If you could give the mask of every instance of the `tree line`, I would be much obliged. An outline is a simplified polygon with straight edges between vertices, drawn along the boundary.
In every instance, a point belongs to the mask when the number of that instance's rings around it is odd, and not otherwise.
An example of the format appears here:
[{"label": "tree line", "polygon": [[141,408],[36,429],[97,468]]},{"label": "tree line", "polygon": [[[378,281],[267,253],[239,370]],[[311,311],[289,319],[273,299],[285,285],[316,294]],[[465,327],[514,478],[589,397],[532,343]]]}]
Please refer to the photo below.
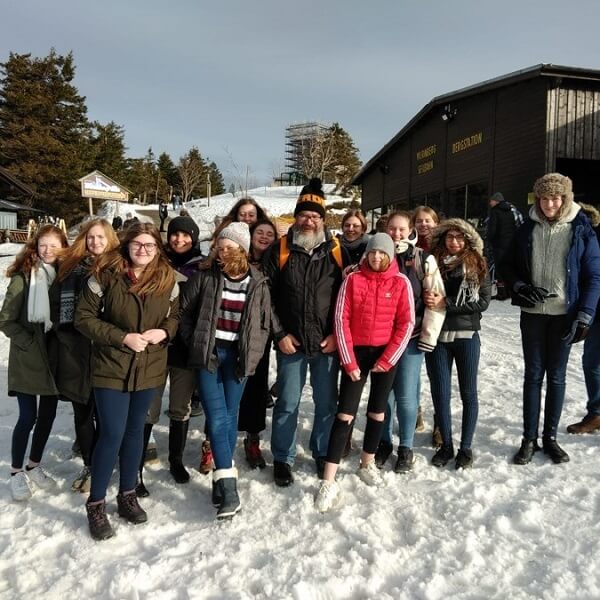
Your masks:
[{"label": "tree line", "polygon": [[195,195],[205,196],[209,179],[212,195],[225,192],[222,174],[215,163],[202,155],[197,147],[193,147],[175,163],[166,151],[156,156],[151,147],[144,157],[126,158],[125,129],[113,121],[105,124],[89,120],[85,97],[80,95],[73,82],[75,71],[73,54],[59,55],[53,48],[47,56],[40,58],[27,54],[10,53],[7,61],[0,64],[0,164],[33,189],[36,195],[29,201],[33,207],[74,219],[85,214],[87,205],[82,201],[78,179],[94,169],[99,170],[130,190],[139,200],[151,203],[170,199],[171,194],[179,194],[185,202]]}]

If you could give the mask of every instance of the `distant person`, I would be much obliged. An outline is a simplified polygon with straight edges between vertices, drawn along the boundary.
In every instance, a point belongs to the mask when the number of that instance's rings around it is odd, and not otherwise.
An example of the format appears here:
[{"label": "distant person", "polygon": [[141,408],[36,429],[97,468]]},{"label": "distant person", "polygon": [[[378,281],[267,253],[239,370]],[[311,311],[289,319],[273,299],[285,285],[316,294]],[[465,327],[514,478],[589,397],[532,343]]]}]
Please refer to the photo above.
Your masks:
[{"label": "distant person", "polygon": [[123,231],[126,231],[131,225],[135,223],[139,223],[139,220],[137,216],[134,217],[132,213],[128,212],[126,215],[126,219],[123,224]]},{"label": "distant person", "polygon": [[168,217],[168,206],[166,202],[162,201],[159,205],[159,213],[160,225],[159,230],[160,232],[164,232],[165,230],[164,226],[165,222]]},{"label": "distant person", "polygon": [[121,230],[123,226],[123,220],[121,216],[117,215],[115,215],[112,220],[112,227],[115,232],[117,232]]},{"label": "distant person", "polygon": [[487,221],[486,239],[495,267],[495,276],[497,292],[496,299],[505,301],[511,295],[505,286],[505,279],[502,264],[513,242],[513,239],[518,228],[523,222],[523,218],[521,214],[512,204],[505,200],[502,193],[496,192],[489,199],[489,217]]}]

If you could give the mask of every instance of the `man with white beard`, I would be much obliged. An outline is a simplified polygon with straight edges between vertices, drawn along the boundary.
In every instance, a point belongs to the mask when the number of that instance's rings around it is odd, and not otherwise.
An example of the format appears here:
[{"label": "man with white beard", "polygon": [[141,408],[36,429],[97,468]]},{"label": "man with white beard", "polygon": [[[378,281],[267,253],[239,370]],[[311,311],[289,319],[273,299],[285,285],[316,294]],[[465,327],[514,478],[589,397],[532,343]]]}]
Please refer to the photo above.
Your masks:
[{"label": "man with white beard", "polygon": [[295,220],[287,235],[272,247],[266,258],[266,271],[271,281],[273,309],[273,336],[277,346],[277,383],[278,397],[273,411],[271,448],[274,458],[274,480],[278,486],[289,486],[293,481],[292,468],[296,454],[296,434],[299,404],[309,365],[314,409],[314,418],[310,441],[310,449],[315,462],[318,475],[322,477],[330,432],[337,405],[339,363],[333,331],[333,320],[336,296],[342,280],[342,268],[350,262],[347,254],[325,226],[325,200],[320,180],[314,178],[302,189],[294,212]]}]

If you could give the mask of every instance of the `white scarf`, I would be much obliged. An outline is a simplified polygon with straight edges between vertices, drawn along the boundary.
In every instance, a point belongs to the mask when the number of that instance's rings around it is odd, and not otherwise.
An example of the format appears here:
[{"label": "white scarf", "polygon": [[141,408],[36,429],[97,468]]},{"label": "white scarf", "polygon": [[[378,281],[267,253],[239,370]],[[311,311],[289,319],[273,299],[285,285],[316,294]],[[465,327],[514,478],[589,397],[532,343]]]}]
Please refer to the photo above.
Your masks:
[{"label": "white scarf", "polygon": [[56,277],[56,272],[53,266],[40,261],[37,267],[32,269],[30,274],[30,278],[28,302],[28,321],[32,323],[44,323],[44,332],[48,332],[52,328],[52,323],[50,317],[50,307],[48,291],[50,286]]},{"label": "white scarf", "polygon": [[479,299],[479,291],[480,287],[477,281],[467,279],[464,265],[457,255],[448,255],[443,259],[444,265],[455,268],[460,267],[462,271],[462,279],[456,299],[456,306],[461,306],[469,302],[477,302]]}]

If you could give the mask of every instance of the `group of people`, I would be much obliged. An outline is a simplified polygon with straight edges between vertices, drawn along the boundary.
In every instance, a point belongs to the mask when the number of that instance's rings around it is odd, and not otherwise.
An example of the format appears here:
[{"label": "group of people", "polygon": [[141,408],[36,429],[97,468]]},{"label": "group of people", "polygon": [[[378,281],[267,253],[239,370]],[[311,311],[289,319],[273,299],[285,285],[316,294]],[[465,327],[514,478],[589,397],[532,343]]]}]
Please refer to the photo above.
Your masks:
[{"label": "group of people", "polygon": [[[358,475],[368,486],[381,483],[381,470],[393,452],[393,429],[397,421],[399,443],[394,471],[407,474],[414,467],[414,432],[419,426],[422,363],[426,364],[434,410],[436,452],[430,462],[440,468],[453,461],[456,470],[473,466],[472,448],[479,409],[477,385],[482,314],[489,307],[492,287],[482,239],[470,223],[456,218],[441,220],[429,206],[389,214],[383,231],[368,235],[364,214],[353,209],[343,217],[341,235],[334,236],[325,225],[326,203],[320,180],[314,178],[300,191],[289,232],[278,240],[276,228],[253,198],[242,198],[216,228],[209,257],[200,255],[197,224],[188,215],[170,219],[165,243],[153,224],[133,222],[117,236],[104,219],[88,221],[70,247],[63,232],[54,225],[43,225],[8,269],[10,281],[0,316],[0,330],[10,338],[8,388],[19,401],[19,417],[12,436],[11,490],[15,500],[27,500],[35,487],[51,487],[53,480],[40,464],[60,399],[73,402],[76,434],[84,464],[72,487],[89,494],[86,505],[90,534],[99,541],[115,535],[106,513],[106,494],[115,464],[119,463],[118,515],[135,525],[148,519],[137,498],[149,495],[142,476],[144,450],[159,415],[167,374],[169,378],[169,468],[176,483],[185,484],[190,478],[183,461],[193,393],[200,395],[213,462],[212,498],[218,520],[231,518],[241,509],[234,455],[239,431],[245,432],[244,453],[251,467],[265,468],[260,442],[271,395],[275,396],[270,433],[274,483],[283,487],[293,484],[300,400],[309,370],[314,413],[309,446],[321,482],[314,501],[318,512],[333,510],[343,499],[336,475],[341,458],[347,454],[365,382],[371,379]],[[600,429],[600,364],[596,311],[600,294],[600,255],[597,226],[574,201],[571,180],[553,172],[534,182],[535,201],[501,261],[503,277],[515,304],[520,306],[525,373],[523,388],[524,437],[513,463],[527,464],[538,449],[542,384],[547,379],[541,447],[555,464],[570,460],[556,439],[565,393],[566,366],[572,344],[585,339],[583,367],[589,396],[587,416],[567,429],[575,434]],[[451,408],[451,371],[455,363],[463,411],[459,447],[455,453]],[[271,390],[268,378],[272,343],[276,349],[277,377]],[[33,432],[28,463],[24,465],[29,436]]]}]

